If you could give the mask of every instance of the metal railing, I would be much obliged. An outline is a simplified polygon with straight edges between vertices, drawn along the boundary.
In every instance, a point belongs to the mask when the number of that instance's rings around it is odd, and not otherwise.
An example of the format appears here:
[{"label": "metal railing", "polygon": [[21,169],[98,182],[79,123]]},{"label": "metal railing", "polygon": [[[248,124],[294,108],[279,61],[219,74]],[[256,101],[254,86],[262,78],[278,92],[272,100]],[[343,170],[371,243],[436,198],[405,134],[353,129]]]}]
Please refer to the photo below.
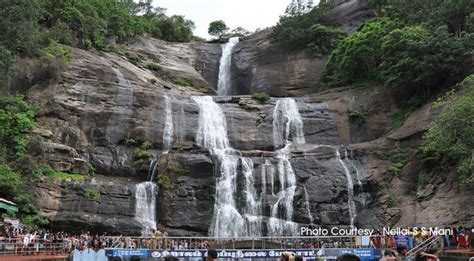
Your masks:
[{"label": "metal railing", "polygon": [[[215,237],[149,237],[137,236],[133,237],[123,236],[110,236],[105,238],[108,241],[107,248],[128,249],[205,249],[209,248],[228,249],[290,249],[329,248],[360,248],[375,247],[366,242],[362,244],[361,240],[357,240],[358,236],[321,236],[303,237],[299,236],[287,237],[241,237],[237,238]],[[386,240],[384,244],[380,244],[377,248],[391,248]],[[382,236],[373,236],[368,238],[373,240],[382,238]]]},{"label": "metal railing", "polygon": [[41,240],[35,240],[35,242],[25,245],[21,239],[6,239],[0,241],[0,256],[16,255],[64,255],[68,253],[68,250],[64,243],[56,243],[48,242]]},{"label": "metal railing", "polygon": [[429,248],[435,244],[441,242],[437,242],[437,241],[442,240],[441,236],[432,236],[427,239],[408,251],[406,254],[407,257],[413,257],[420,252],[425,250]]}]

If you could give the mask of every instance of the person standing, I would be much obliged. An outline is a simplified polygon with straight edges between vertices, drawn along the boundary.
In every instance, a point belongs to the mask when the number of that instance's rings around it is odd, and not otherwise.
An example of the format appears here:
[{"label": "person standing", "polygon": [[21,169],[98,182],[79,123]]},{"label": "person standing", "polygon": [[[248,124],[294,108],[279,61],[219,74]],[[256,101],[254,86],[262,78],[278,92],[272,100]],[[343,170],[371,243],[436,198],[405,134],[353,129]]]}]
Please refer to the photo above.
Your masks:
[{"label": "person standing", "polygon": [[24,255],[28,255],[28,249],[30,242],[30,238],[31,234],[28,232],[23,238],[23,251]]}]

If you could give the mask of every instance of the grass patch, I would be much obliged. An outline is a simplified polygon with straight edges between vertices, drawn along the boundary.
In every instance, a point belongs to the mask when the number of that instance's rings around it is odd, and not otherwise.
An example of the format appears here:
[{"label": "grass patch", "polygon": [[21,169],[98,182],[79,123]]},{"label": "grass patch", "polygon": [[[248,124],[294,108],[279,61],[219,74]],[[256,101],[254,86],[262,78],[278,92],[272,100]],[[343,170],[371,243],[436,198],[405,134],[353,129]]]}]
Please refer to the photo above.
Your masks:
[{"label": "grass patch", "polygon": [[251,97],[256,100],[257,100],[261,102],[266,102],[270,97],[267,93],[263,92],[254,92]]},{"label": "grass patch", "polygon": [[87,178],[88,177],[83,175],[77,174],[71,174],[55,170],[48,165],[43,165],[39,167],[38,171],[40,175],[57,178],[63,180],[68,180],[79,181],[83,180]]},{"label": "grass patch", "polygon": [[395,196],[392,194],[390,194],[388,198],[388,207],[391,208],[398,206],[400,202],[400,199]]},{"label": "grass patch", "polygon": [[361,112],[357,110],[353,110],[349,109],[347,112],[347,115],[350,121],[357,123],[359,126],[365,123],[365,115]]},{"label": "grass patch", "polygon": [[188,87],[186,86],[191,86],[191,84],[185,79],[181,77],[177,76],[173,78],[173,83],[181,86]]},{"label": "grass patch", "polygon": [[148,82],[152,84],[156,84],[157,82],[158,81],[154,78],[150,78],[149,80],[148,78]]},{"label": "grass patch", "polygon": [[90,176],[94,175],[96,168],[90,163],[87,164],[88,170],[88,175]]},{"label": "grass patch", "polygon": [[161,71],[161,70],[160,66],[154,63],[148,63],[145,67],[150,70],[155,72],[160,73]]},{"label": "grass patch", "polygon": [[100,191],[99,191],[92,189],[84,189],[84,194],[83,194],[85,198],[93,200],[99,199],[100,197]]},{"label": "grass patch", "polygon": [[170,191],[170,190],[174,189],[174,184],[173,184],[168,176],[160,175],[157,178],[157,183],[160,188],[166,190],[166,191]]},{"label": "grass patch", "polygon": [[138,143],[135,139],[131,138],[127,138],[125,141],[125,144],[128,146],[136,146]]},{"label": "grass patch", "polygon": [[394,162],[390,168],[388,170],[390,174],[396,175],[400,174],[403,168],[406,164],[408,160],[408,155],[407,155],[403,153],[400,153],[396,154],[391,157],[391,161]]},{"label": "grass patch", "polygon": [[167,167],[167,171],[174,174],[181,174],[181,175],[190,173],[190,170],[186,169],[176,165],[168,165]]},{"label": "grass patch", "polygon": [[137,66],[139,66],[139,64],[141,60],[138,55],[133,53],[127,52],[126,51],[125,56],[132,64],[133,64]]}]

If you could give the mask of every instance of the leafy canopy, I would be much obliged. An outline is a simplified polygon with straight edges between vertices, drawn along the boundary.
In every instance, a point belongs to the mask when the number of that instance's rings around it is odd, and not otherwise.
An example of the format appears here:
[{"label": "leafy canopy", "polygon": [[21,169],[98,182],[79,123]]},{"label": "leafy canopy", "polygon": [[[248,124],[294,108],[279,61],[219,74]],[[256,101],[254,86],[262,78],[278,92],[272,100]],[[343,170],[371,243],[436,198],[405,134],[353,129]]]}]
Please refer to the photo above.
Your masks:
[{"label": "leafy canopy", "polygon": [[423,143],[420,150],[425,160],[441,167],[442,170],[453,166],[457,166],[460,179],[461,185],[470,185],[474,184],[474,180],[470,176],[471,171],[470,162],[472,150],[474,147],[474,75],[469,75],[459,86],[464,93],[461,97],[452,92],[448,93],[445,97],[439,100],[434,106],[442,111],[437,118],[430,126],[424,137]]},{"label": "leafy canopy", "polygon": [[217,20],[215,21],[214,21],[209,24],[208,33],[213,36],[217,37],[219,40],[229,29],[223,20]]},{"label": "leafy canopy", "polygon": [[36,113],[34,108],[26,102],[23,96],[19,95],[15,95],[13,96],[0,96],[0,146],[6,149],[11,154],[20,154],[26,151],[27,140],[24,136],[25,132],[35,127],[35,117]]}]

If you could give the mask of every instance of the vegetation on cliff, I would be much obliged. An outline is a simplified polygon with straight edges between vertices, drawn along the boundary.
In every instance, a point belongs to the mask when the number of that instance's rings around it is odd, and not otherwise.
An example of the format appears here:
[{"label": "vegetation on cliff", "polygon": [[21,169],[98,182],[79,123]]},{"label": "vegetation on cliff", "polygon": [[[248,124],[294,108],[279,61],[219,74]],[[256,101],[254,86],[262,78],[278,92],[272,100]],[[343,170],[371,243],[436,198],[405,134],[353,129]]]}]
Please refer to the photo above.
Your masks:
[{"label": "vegetation on cliff", "polygon": [[327,17],[329,9],[334,6],[334,1],[321,1],[319,5],[314,8],[307,14],[299,14],[281,17],[279,22],[275,27],[272,35],[273,39],[287,49],[301,49],[308,48],[316,55],[328,54],[346,34],[340,29],[324,24],[324,19]]},{"label": "vegetation on cliff", "polygon": [[139,35],[147,34],[166,41],[187,42],[196,39],[193,35],[194,22],[177,15],[167,17],[162,8],[153,8],[150,1],[141,1],[137,3],[131,0],[124,1],[106,0],[92,0],[76,1],[70,0],[60,1],[38,0],[33,1],[23,0],[0,1],[0,46],[0,87],[2,87],[8,75],[12,71],[16,57],[38,57],[42,55],[41,50],[53,44],[62,44],[87,49],[94,49],[106,51],[114,50],[114,42],[123,43]]},{"label": "vegetation on cliff", "polygon": [[471,161],[474,145],[474,74],[465,79],[462,83],[456,87],[464,94],[460,96],[453,91],[451,91],[433,105],[441,111],[436,120],[432,122],[429,129],[424,136],[424,141],[420,149],[427,166],[432,173],[446,173],[451,167],[455,166],[460,177],[460,185],[465,186],[474,185],[474,179],[472,175]]},{"label": "vegetation on cliff", "polygon": [[[14,201],[19,204],[20,210],[19,215],[25,224],[29,224],[35,226],[45,225],[47,222],[42,216],[37,213],[36,209],[31,203],[31,198],[27,195],[21,193],[22,186],[33,179],[39,174],[36,161],[27,154],[27,146],[28,140],[25,134],[35,127],[35,117],[37,113],[37,109],[32,106],[20,95],[12,96],[0,96],[0,196]],[[15,216],[15,213],[9,213],[9,216]]]}]

